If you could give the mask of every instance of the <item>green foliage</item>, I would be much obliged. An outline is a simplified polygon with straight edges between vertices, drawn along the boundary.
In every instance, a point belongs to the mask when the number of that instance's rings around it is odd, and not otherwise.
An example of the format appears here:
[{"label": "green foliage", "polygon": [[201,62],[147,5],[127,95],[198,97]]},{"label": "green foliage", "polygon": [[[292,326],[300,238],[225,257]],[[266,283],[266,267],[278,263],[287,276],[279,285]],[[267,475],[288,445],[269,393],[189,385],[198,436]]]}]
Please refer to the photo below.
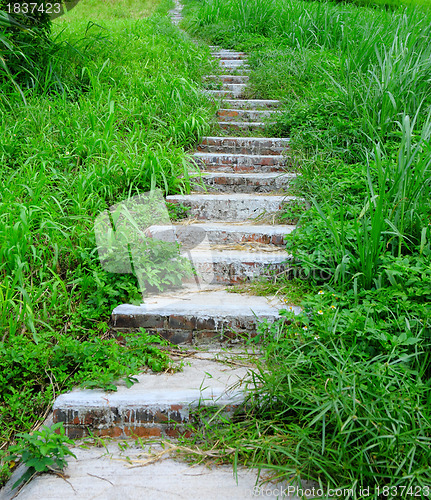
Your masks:
[{"label": "green foliage", "polygon": [[[0,210],[0,272],[2,276],[0,315],[0,335],[27,329],[37,336],[37,330],[52,324],[52,310],[66,324],[70,315],[87,303],[96,318],[118,303],[137,298],[136,278],[106,273],[97,263],[93,226],[95,218],[109,206],[157,186],[168,192],[187,191],[189,162],[183,150],[204,132],[212,106],[199,92],[198,80],[205,67],[206,52],[196,47],[162,18],[132,21],[126,18],[112,23],[110,30],[92,25],[83,39],[86,21],[81,20],[69,25],[62,35],[75,45],[79,51],[64,53],[63,69],[71,79],[67,86],[69,96],[82,95],[74,100],[65,96],[33,98],[26,107],[15,97],[14,106],[4,108],[0,130],[0,177],[2,186]],[[86,7],[82,1],[73,11]],[[126,51],[120,42],[128,39]]]},{"label": "green foliage", "polygon": [[[198,430],[194,442],[207,449],[225,450],[224,458],[236,464],[244,463],[273,472],[274,478],[295,481],[312,479],[327,487],[353,489],[355,499],[376,499],[376,486],[423,487],[429,485],[431,478],[429,469],[431,436],[430,390],[431,360],[430,356],[431,338],[431,268],[426,259],[414,264],[411,258],[396,258],[385,262],[385,270],[394,276],[394,287],[375,290],[350,290],[344,293],[328,288],[307,296],[303,302],[304,312],[298,316],[285,310],[283,319],[270,325],[262,322],[256,340],[264,352],[264,361],[252,375],[248,399],[233,419],[215,418]],[[367,488],[372,493],[368,496],[359,494]]]},{"label": "green foliage", "polygon": [[28,428],[43,415],[47,406],[51,404],[58,393],[80,384],[90,387],[100,387],[106,390],[116,390],[116,381],[123,378],[128,386],[134,383],[133,376],[147,366],[157,372],[170,368],[169,356],[157,347],[166,344],[160,337],[147,334],[143,331],[124,335],[121,340],[103,334],[107,325],[101,322],[93,330],[89,330],[86,337],[82,337],[82,328],[70,324],[67,334],[54,332],[40,335],[37,343],[27,336],[20,334],[12,335],[0,344],[0,351],[2,362],[2,371],[0,375],[0,387],[2,396],[0,402],[1,440],[8,440],[18,428]]},{"label": "green foliage", "polygon": [[176,221],[187,218],[190,207],[188,207],[180,203],[174,203],[166,202],[166,205],[168,209],[170,218],[172,221]]},{"label": "green foliage", "polygon": [[[358,499],[358,488],[392,485],[413,486],[430,484],[429,470],[426,465],[430,459],[429,368],[429,327],[416,326],[392,338],[386,330],[389,341],[384,350],[380,349],[371,354],[375,345],[380,343],[382,332],[379,324],[373,324],[374,314],[366,316],[367,336],[348,335],[361,330],[361,311],[353,309],[348,317],[346,308],[343,317],[337,316],[338,308],[331,310],[334,300],[320,303],[311,318],[307,315],[301,323],[301,318],[284,330],[288,337],[269,347],[267,358],[269,370],[261,371],[254,382],[259,386],[253,398],[261,432],[265,431],[271,435],[281,432],[285,446],[281,446],[274,440],[264,441],[258,452],[262,460],[265,453],[276,470],[288,476],[297,468],[301,467],[300,478],[310,477],[333,486],[355,487]],[[386,304],[374,300],[373,305],[378,309]],[[351,331],[344,334],[344,325]],[[399,325],[393,324],[395,330],[399,332]]]},{"label": "green foliage", "polygon": [[[387,254],[397,257],[418,252],[429,257],[430,227],[430,185],[431,151],[429,147],[430,128],[427,122],[420,134],[415,134],[409,119],[405,117],[401,126],[401,145],[391,158],[382,158],[378,150],[373,161],[368,164],[366,176],[362,172],[362,193],[366,190],[365,199],[362,203],[350,193],[350,204],[346,203],[344,191],[338,190],[338,200],[328,198],[325,203],[314,200],[314,208],[302,221],[301,230],[288,236],[288,248],[298,259],[297,264],[311,274],[321,273],[325,280],[330,276],[334,283],[344,286],[351,286],[352,280],[364,288],[391,286],[387,274],[381,271],[381,264]],[[337,192],[337,183],[331,178],[331,190]]]},{"label": "green foliage", "polygon": [[44,426],[40,431],[36,431],[32,433],[20,433],[16,436],[19,438],[19,443],[9,448],[10,455],[8,457],[8,461],[14,461],[19,458],[29,469],[14,483],[13,488],[15,488],[20,484],[27,481],[36,473],[45,472],[55,470],[63,470],[67,464],[65,457],[70,456],[76,457],[67,445],[73,443],[65,434],[62,422],[49,427]]},{"label": "green foliage", "polygon": [[323,149],[351,163],[363,160],[377,142],[382,146],[398,135],[396,121],[401,121],[403,115],[415,116],[420,108],[417,124],[421,127],[431,105],[429,83],[431,72],[430,49],[431,18],[428,11],[416,9],[388,11],[328,2],[305,2],[298,0],[264,2],[260,0],[211,0],[200,2],[190,0],[188,26],[191,31],[215,43],[238,49],[254,49],[249,60],[254,72],[251,77],[251,94],[256,98],[285,98],[285,111],[278,119],[277,125],[271,131],[274,136],[290,136],[294,146],[309,154]]},{"label": "green foliage", "polygon": [[[56,44],[50,63],[56,74],[47,70],[31,89],[22,84],[19,91],[5,80],[0,82],[0,294],[0,438],[2,443],[13,442],[16,432],[27,432],[43,417],[57,394],[81,383],[113,390],[118,379],[133,383],[133,376],[146,367],[159,371],[169,368],[167,356],[153,344],[159,340],[142,332],[126,337],[123,342],[113,337],[107,324],[113,308],[119,304],[142,302],[140,275],[108,271],[99,260],[94,230],[95,219],[110,207],[158,187],[165,193],[187,192],[189,185],[188,170],[193,168],[185,151],[208,130],[208,121],[215,107],[200,91],[202,75],[208,72],[208,49],[199,48],[161,16],[142,18],[142,14],[156,11],[163,15],[171,3],[145,0],[110,3],[82,0],[72,12],[53,21],[52,34]],[[176,250],[149,243],[139,264],[146,273],[148,287],[158,290],[178,282],[182,273]],[[8,475],[2,467],[2,483]]]}]

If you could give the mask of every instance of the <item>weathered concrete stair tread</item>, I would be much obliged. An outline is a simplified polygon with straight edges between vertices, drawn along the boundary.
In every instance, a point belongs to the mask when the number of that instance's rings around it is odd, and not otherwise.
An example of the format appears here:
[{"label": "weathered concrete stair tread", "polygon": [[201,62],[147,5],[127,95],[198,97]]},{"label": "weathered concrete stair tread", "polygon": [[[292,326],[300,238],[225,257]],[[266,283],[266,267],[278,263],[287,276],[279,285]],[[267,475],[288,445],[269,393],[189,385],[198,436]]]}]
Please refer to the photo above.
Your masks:
[{"label": "weathered concrete stair tread", "polygon": [[221,51],[219,52],[214,52],[211,54],[213,58],[217,59],[230,60],[241,60],[246,59],[246,54],[241,52],[233,52]]},{"label": "weathered concrete stair tread", "polygon": [[243,75],[239,75],[225,74],[223,75],[209,75],[205,77],[204,76],[204,80],[209,81],[207,80],[220,81],[219,80],[225,83],[245,83],[249,80],[249,76]]},{"label": "weathered concrete stair tread", "polygon": [[289,146],[289,138],[271,138],[249,137],[227,137],[209,136],[203,138],[198,147],[199,152],[211,153],[255,155],[281,155]]},{"label": "weathered concrete stair tread", "polygon": [[232,120],[233,121],[257,121],[274,116],[277,111],[270,110],[238,109],[240,108],[235,109],[223,108],[219,109],[217,113],[219,117],[226,121]]},{"label": "weathered concrete stair tread", "polygon": [[243,83],[227,83],[223,84],[223,90],[235,92],[235,93],[240,91],[242,92],[247,86],[247,84]]},{"label": "weathered concrete stair tread", "polygon": [[120,384],[115,393],[96,390],[76,389],[69,393],[59,396],[53,405],[54,422],[63,422],[68,436],[79,438],[86,434],[86,430],[89,425],[94,434],[118,437],[136,436],[141,437],[178,435],[181,430],[181,425],[187,423],[193,410],[200,406],[222,406],[226,405],[237,406],[244,398],[243,388],[228,389],[235,384],[241,384],[247,375],[247,369],[242,367],[233,368],[227,371],[223,364],[211,360],[211,355],[207,355],[208,359],[190,359],[191,366],[184,364],[183,371],[172,374],[161,374],[147,373],[137,376],[138,382],[129,389]]},{"label": "weathered concrete stair tread", "polygon": [[256,242],[277,245],[284,245],[285,236],[294,230],[296,226],[290,225],[263,225],[242,223],[210,222],[196,222],[192,224],[185,224],[177,223],[172,226],[158,225],[151,226],[147,231],[152,237],[160,239],[164,241],[174,241],[175,239],[185,247],[193,247],[205,240],[210,244]]},{"label": "weathered concrete stair tread", "polygon": [[238,109],[247,109],[268,108],[275,108],[280,105],[280,101],[276,100],[249,99],[225,99],[222,103],[229,108]]},{"label": "weathered concrete stair tread", "polygon": [[[203,249],[199,246],[191,252],[192,263],[198,277],[205,283],[229,284],[246,282],[271,271],[282,272],[285,268],[286,262],[292,258],[281,247],[266,245],[267,248],[275,249],[272,251],[229,250],[229,245],[224,245],[228,249]],[[196,279],[195,277],[187,277],[184,282],[194,283]]]},{"label": "weathered concrete stair tread", "polygon": [[202,160],[206,164],[218,163],[223,164],[268,165],[281,165],[285,164],[285,157],[281,155],[270,154],[266,155],[254,155],[238,153],[234,154],[226,153],[215,153],[197,152],[192,155],[196,159]]},{"label": "weathered concrete stair tread", "polygon": [[167,201],[175,203],[181,203],[190,208],[189,217],[208,220],[245,221],[259,216],[266,213],[273,213],[279,211],[284,203],[297,199],[296,197],[273,195],[264,195],[239,193],[237,194],[203,194],[181,195],[172,195],[167,197]]},{"label": "weathered concrete stair tread", "polygon": [[[12,490],[12,486],[24,472],[17,468],[9,483],[2,492],[2,500],[143,500],[181,500],[194,498],[206,500],[241,500],[261,496],[276,499],[280,491],[288,492],[291,482],[266,483],[261,490],[256,489],[259,477],[270,476],[270,470],[257,471],[238,465],[234,475],[231,465],[219,465],[215,467],[192,464],[176,458],[172,454],[169,459],[168,444],[151,443],[146,445],[129,442],[125,450],[118,442],[105,442],[103,448],[96,446],[79,446],[78,442],[71,450],[77,458],[68,457],[68,465],[63,474],[44,474],[38,475],[18,492]],[[319,489],[319,484],[302,482],[302,489]],[[154,463],[148,466],[142,466],[143,457],[154,457]],[[296,494],[283,494],[283,500],[301,500]],[[159,453],[164,455],[162,460],[157,459]]]},{"label": "weathered concrete stair tread", "polygon": [[[280,310],[288,307],[285,303],[275,296],[263,297],[229,293],[223,288],[216,285],[207,290],[198,291],[185,288],[167,295],[162,295],[150,297],[142,304],[138,306],[126,304],[116,307],[112,314],[113,325],[115,328],[140,327],[151,329],[165,330],[170,328],[175,329],[181,328],[189,332],[194,330],[222,332],[228,328],[233,328],[237,331],[252,333],[256,331],[257,318],[266,319],[272,322],[281,318]],[[297,315],[300,311],[300,307],[293,307]]]},{"label": "weathered concrete stair tread", "polygon": [[250,67],[245,60],[237,60],[223,59],[219,59],[219,62],[220,66],[228,68],[240,68],[238,67],[245,68],[250,68]]},{"label": "weathered concrete stair tread", "polygon": [[196,153],[194,156],[194,164],[208,171],[221,172],[253,172],[257,173],[276,172],[280,173],[284,172],[287,164],[286,159],[282,156],[270,155],[266,156],[234,155],[214,153]]},{"label": "weathered concrete stair tread", "polygon": [[217,90],[205,90],[202,92],[210,97],[218,98],[222,98],[227,97],[231,98],[240,97],[242,94],[242,90],[238,91]]},{"label": "weathered concrete stair tread", "polygon": [[220,172],[203,172],[201,175],[197,174],[191,174],[191,177],[198,177],[199,180],[193,184],[192,188],[196,191],[205,191],[205,189],[216,189],[222,192],[233,192],[237,193],[269,192],[287,188],[289,184],[296,176],[296,174],[290,173],[242,173]]},{"label": "weathered concrete stair tread", "polygon": [[218,121],[218,125],[222,128],[227,129],[247,129],[251,130],[256,129],[261,129],[268,125],[268,123],[262,122],[246,121],[248,122],[228,121]]}]

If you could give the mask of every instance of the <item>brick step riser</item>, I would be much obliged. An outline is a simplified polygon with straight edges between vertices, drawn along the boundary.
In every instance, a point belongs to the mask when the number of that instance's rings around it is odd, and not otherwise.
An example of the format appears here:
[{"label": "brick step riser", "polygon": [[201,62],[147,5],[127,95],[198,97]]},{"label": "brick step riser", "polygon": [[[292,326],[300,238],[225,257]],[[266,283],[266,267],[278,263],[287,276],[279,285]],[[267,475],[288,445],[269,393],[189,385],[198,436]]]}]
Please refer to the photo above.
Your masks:
[{"label": "brick step riser", "polygon": [[222,53],[213,53],[211,54],[214,59],[218,60],[239,61],[243,61],[247,59],[246,55],[243,53],[224,53],[220,52]]},{"label": "brick step riser", "polygon": [[[189,218],[205,221],[230,221],[235,222],[250,221],[261,215],[275,213],[281,209],[282,204],[278,202],[273,203],[259,202],[250,203],[245,200],[238,202],[217,201],[211,200],[199,203],[193,202],[184,199],[177,201],[190,208],[190,211],[188,212]],[[175,203],[175,200],[169,200]]]},{"label": "brick step riser", "polygon": [[242,90],[235,92],[223,90],[205,90],[204,93],[210,97],[217,99],[222,99],[226,98],[233,99],[241,97],[243,94]]},{"label": "brick step riser", "polygon": [[[201,144],[197,147],[197,152],[204,154],[221,155],[250,155],[250,157],[257,156],[255,157],[264,156],[279,156],[288,151],[288,148],[284,147],[273,147],[260,144],[255,144],[244,146],[226,143],[218,145],[212,144]],[[259,164],[256,162],[245,162],[248,164]],[[224,160],[218,163],[224,164]]]},{"label": "brick step riser", "polygon": [[295,226],[286,226],[283,230],[273,231],[270,225],[266,230],[255,230],[252,225],[248,231],[232,228],[228,230],[222,228],[206,227],[199,224],[181,226],[180,225],[171,227],[159,226],[154,226],[147,231],[147,236],[153,237],[163,241],[171,242],[176,241],[180,244],[182,249],[192,249],[196,247],[205,240],[211,245],[247,243],[258,243],[284,247],[286,235],[292,231]]},{"label": "brick step riser", "polygon": [[241,66],[248,65],[246,60],[242,59],[233,60],[228,58],[222,59],[224,58],[217,58],[217,60],[221,66],[230,67],[236,67]]},{"label": "brick step riser", "polygon": [[[235,154],[223,153],[201,153],[193,156],[194,163],[195,163],[203,170],[215,169],[225,167],[229,168],[248,169],[256,169],[268,167],[274,167],[281,170],[284,166],[288,164],[285,157],[281,155],[276,155],[244,154],[244,156],[236,156]],[[205,155],[212,155],[210,156],[203,156]]]},{"label": "brick step riser", "polygon": [[280,101],[274,100],[247,99],[246,99],[226,99],[222,102],[224,106],[229,109],[240,109],[257,110],[261,110],[265,111],[277,108],[280,104]]},{"label": "brick step riser", "polygon": [[249,70],[250,66],[245,62],[247,61],[239,60],[219,60],[219,66],[226,70],[245,69]]},{"label": "brick step riser", "polygon": [[235,109],[219,109],[218,112],[218,117],[223,121],[243,121],[260,122],[265,119],[274,116],[274,111],[264,110],[257,110]]},{"label": "brick step riser", "polygon": [[249,77],[245,75],[211,75],[209,76],[204,78],[205,81],[215,81],[230,84],[245,84],[249,81]]},{"label": "brick step riser", "polygon": [[[202,262],[198,263],[194,262],[194,267],[199,278],[208,284],[231,285],[247,282],[258,278],[262,276],[267,276],[272,272],[281,273],[286,267],[285,263],[249,262],[209,262]],[[183,279],[183,283],[195,283],[195,278],[192,277]]]},{"label": "brick step riser", "polygon": [[238,133],[238,131],[256,131],[263,130],[267,124],[262,122],[246,122],[224,121],[218,121],[218,125],[224,130],[232,131],[232,133]]},{"label": "brick step riser", "polygon": [[208,138],[204,138],[197,148],[198,151],[203,153],[238,154],[263,155],[280,155],[288,149],[289,145],[289,141],[287,140],[279,141],[281,140],[266,138],[268,139],[238,138],[210,137]]},{"label": "brick step riser", "polygon": [[285,172],[285,167],[278,165],[258,165],[236,164],[232,165],[220,164],[203,164],[204,169],[209,172],[232,173],[281,173]]},{"label": "brick step riser", "polygon": [[[129,438],[177,438],[181,436],[191,437],[191,432],[187,429],[187,425],[191,419],[199,418],[198,414],[199,404],[163,404],[134,407],[111,407],[107,404],[106,408],[86,408],[80,409],[58,408],[53,411],[53,423],[62,422],[67,436],[73,439],[79,439],[91,435],[102,437]],[[238,405],[231,404],[223,409],[227,415],[232,414]],[[219,407],[215,404],[210,406]],[[225,405],[220,405],[221,409]]]},{"label": "brick step riser", "polygon": [[[255,316],[245,317],[233,317],[220,319],[214,318],[201,318],[197,316],[179,315],[162,316],[154,314],[149,314],[145,315],[112,315],[112,329],[119,331],[127,331],[133,329],[143,328],[150,333],[156,333],[175,345],[182,344],[193,344],[208,340],[217,340],[222,341],[231,340],[237,338],[237,334],[247,334],[247,337],[253,337],[257,334],[256,320]],[[260,315],[259,317],[271,323],[277,318]]]},{"label": "brick step riser", "polygon": [[238,180],[222,177],[223,176],[207,178],[204,175],[201,180],[204,186],[197,183],[192,183],[192,190],[200,192],[206,192],[206,189],[209,193],[213,192],[232,193],[270,193],[279,190],[288,188],[291,181],[290,178],[271,179],[267,181],[264,179],[259,181],[255,179],[249,180],[246,179]]}]

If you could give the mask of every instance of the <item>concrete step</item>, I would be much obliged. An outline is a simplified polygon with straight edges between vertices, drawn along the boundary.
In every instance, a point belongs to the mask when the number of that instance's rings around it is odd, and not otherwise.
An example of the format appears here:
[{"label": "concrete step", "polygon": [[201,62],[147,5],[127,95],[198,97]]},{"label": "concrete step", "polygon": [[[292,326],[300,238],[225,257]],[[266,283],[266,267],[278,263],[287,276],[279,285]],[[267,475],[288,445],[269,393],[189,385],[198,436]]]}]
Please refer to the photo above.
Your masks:
[{"label": "concrete step", "polygon": [[193,158],[199,167],[208,171],[225,172],[248,172],[252,173],[285,172],[288,162],[282,155],[261,155],[239,154],[203,153],[198,152],[193,154]]},{"label": "concrete step", "polygon": [[229,192],[234,193],[268,193],[288,188],[290,183],[296,176],[296,174],[290,173],[237,173],[215,172],[204,172],[199,178],[199,182],[193,183],[192,189],[195,191],[212,192],[217,191],[223,193]]},{"label": "concrete step", "polygon": [[242,121],[258,122],[263,120],[274,116],[275,111],[271,110],[265,110],[243,109],[229,109],[223,108],[218,110],[217,114],[219,118],[223,121],[233,121],[237,122]]},{"label": "concrete step", "polygon": [[196,222],[192,224],[188,223],[179,223],[171,225],[154,225],[149,227],[146,231],[147,235],[161,240],[170,242],[175,241],[179,242],[182,249],[188,249],[193,248],[205,241],[208,245],[247,243],[253,242],[257,243],[284,246],[286,235],[294,230],[296,226],[290,225],[276,225],[264,224],[264,225],[241,223],[211,222]]},{"label": "concrete step", "polygon": [[256,155],[279,155],[289,147],[289,138],[272,138],[250,137],[204,137],[197,148],[199,152],[212,153]]},{"label": "concrete step", "polygon": [[221,67],[234,69],[237,68],[245,68],[249,69],[250,68],[246,61],[244,60],[239,60],[223,59],[219,59],[219,63]]},{"label": "concrete step", "polygon": [[[262,276],[269,276],[269,272],[282,272],[286,267],[286,261],[291,258],[284,250],[277,246],[265,245],[265,251],[259,250],[254,251],[248,250],[231,250],[232,244],[224,245],[222,249],[214,248],[203,248],[199,247],[188,253],[193,267],[196,271],[197,277],[200,283],[209,284],[218,284],[231,285],[257,279]],[[194,283],[196,279],[195,277],[184,278],[184,283]],[[258,249],[263,248],[259,244]]]},{"label": "concrete step", "polygon": [[[176,437],[187,432],[186,426],[199,407],[212,406],[222,408],[227,404],[227,413],[237,407],[244,399],[244,389],[239,386],[247,377],[247,368],[233,365],[227,367],[222,363],[212,360],[216,355],[203,353],[196,358],[191,355],[181,371],[174,374],[168,373],[144,373],[137,376],[138,382],[129,388],[120,383],[116,392],[105,392],[101,390],[76,389],[69,393],[61,395],[56,399],[53,408],[53,422],[63,422],[67,436],[78,439],[90,433],[98,436],[146,438],[151,437]],[[234,384],[238,386],[234,389],[229,388]]]},{"label": "concrete step", "polygon": [[214,99],[219,99],[221,100],[227,98],[231,99],[232,98],[240,97],[242,91],[239,93],[235,94],[231,91],[223,90],[203,90],[202,92],[208,96],[213,98]]},{"label": "concrete step", "polygon": [[284,203],[288,203],[297,199],[294,197],[275,195],[257,195],[238,193],[240,194],[207,194],[175,195],[167,196],[166,201],[173,203],[180,203],[190,208],[189,214],[189,218],[194,218],[199,220],[216,221],[249,221],[265,214],[272,214],[278,212]]},{"label": "concrete step", "polygon": [[[81,499],[96,500],[173,500],[199,498],[206,500],[241,500],[256,497],[280,498],[280,490],[284,500],[301,500],[299,496],[290,490],[297,491],[290,481],[265,483],[261,487],[259,481],[271,475],[271,471],[267,469],[257,471],[239,464],[234,473],[231,465],[215,465],[210,468],[207,464],[193,464],[176,457],[177,445],[168,441],[161,443],[151,441],[147,444],[129,440],[125,446],[123,439],[111,440],[99,443],[93,439],[93,445],[84,446],[80,443],[70,447],[76,458],[68,457],[68,465],[62,474],[55,473],[39,474],[21,488],[12,489],[12,485],[21,477],[25,470],[23,464],[16,469],[8,483],[1,492],[1,500],[77,500]],[[319,490],[319,484],[302,481],[299,488],[304,491]]]},{"label": "concrete step", "polygon": [[228,75],[211,75],[204,77],[205,82],[206,81],[220,81],[224,83],[236,83],[234,84],[247,83],[249,80],[249,76],[245,75],[232,75],[226,74]]},{"label": "concrete step", "polygon": [[225,130],[230,130],[233,134],[237,131],[251,131],[260,130],[264,129],[267,123],[261,122],[247,122],[225,121],[218,121],[218,125]]},{"label": "concrete step", "polygon": [[270,100],[248,99],[224,99],[224,104],[227,108],[238,109],[260,109],[258,108],[266,109],[277,108],[281,102],[277,100]]},{"label": "concrete step", "polygon": [[279,311],[290,307],[297,315],[300,311],[300,307],[288,306],[279,298],[272,296],[263,297],[244,294],[229,293],[222,285],[214,285],[205,290],[199,290],[189,287],[166,294],[146,298],[144,303],[138,306],[126,304],[116,307],[112,313],[111,321],[114,329],[129,329],[144,328],[150,331],[156,331],[164,337],[175,344],[186,343],[195,343],[216,338],[223,340],[235,337],[237,333],[253,336],[256,332],[257,318],[261,318],[271,323],[281,318]]},{"label": "concrete step", "polygon": [[224,51],[219,51],[215,52],[212,52],[211,54],[213,58],[225,60],[243,60],[247,58],[247,56],[244,52]]},{"label": "concrete step", "polygon": [[239,96],[243,94],[247,86],[247,84],[236,83],[230,84],[232,83],[226,83],[222,85],[222,90],[230,92],[234,95]]}]

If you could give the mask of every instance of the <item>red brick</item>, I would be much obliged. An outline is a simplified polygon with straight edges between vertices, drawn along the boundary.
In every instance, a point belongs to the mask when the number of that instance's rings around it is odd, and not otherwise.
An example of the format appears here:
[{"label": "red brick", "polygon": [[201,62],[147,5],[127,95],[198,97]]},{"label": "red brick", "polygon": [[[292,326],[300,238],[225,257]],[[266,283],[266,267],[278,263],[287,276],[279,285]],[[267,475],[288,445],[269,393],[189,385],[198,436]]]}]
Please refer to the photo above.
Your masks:
[{"label": "red brick", "polygon": [[139,427],[136,426],[132,427],[126,427],[124,430],[124,434],[129,437],[139,437],[144,438],[157,437],[161,437],[161,429],[157,427]]},{"label": "red brick", "polygon": [[119,437],[123,435],[124,433],[123,429],[118,426],[114,426],[114,427],[98,429],[91,429],[91,432],[96,435],[102,437]]}]

